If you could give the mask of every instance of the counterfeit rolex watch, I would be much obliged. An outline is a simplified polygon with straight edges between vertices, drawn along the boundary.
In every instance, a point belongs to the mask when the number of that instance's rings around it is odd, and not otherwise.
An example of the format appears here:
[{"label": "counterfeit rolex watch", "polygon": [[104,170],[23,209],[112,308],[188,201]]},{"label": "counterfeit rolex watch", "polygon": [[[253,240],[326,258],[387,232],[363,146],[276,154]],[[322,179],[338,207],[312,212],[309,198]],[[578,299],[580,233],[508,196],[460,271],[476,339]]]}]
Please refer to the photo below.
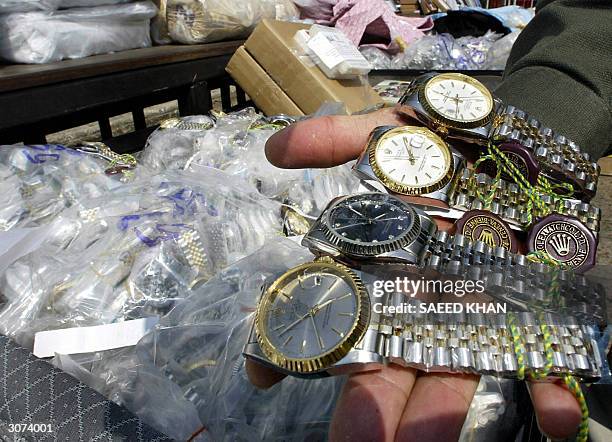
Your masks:
[{"label": "counterfeit rolex watch", "polygon": [[[427,128],[408,126],[399,127],[383,126],[374,129],[364,151],[353,167],[354,172],[368,189],[396,194],[423,197],[417,201],[428,214],[451,219],[460,219],[467,211],[485,209],[499,216],[515,230],[527,231],[536,219],[552,213],[575,217],[593,232],[598,232],[601,215],[600,209],[576,199],[563,198],[542,194],[538,196],[544,205],[533,208],[529,197],[517,184],[501,179],[495,180],[486,173],[479,173],[467,168],[465,159],[436,134]],[[485,202],[482,195],[490,195],[490,201]]]},{"label": "counterfeit rolex watch", "polygon": [[[377,369],[388,363],[430,371],[489,374],[513,378],[518,375],[518,364],[509,324],[510,318],[504,314],[425,315],[405,310],[394,312],[388,309],[379,314],[373,307],[375,301],[363,281],[362,272],[327,256],[321,256],[314,261],[292,268],[265,289],[258,304],[253,325],[243,353],[246,357],[290,375],[307,378],[333,375]],[[382,194],[366,194],[340,198],[331,204],[329,215],[339,241],[328,241],[329,249],[343,250],[348,257],[365,259],[388,253],[402,244],[410,249],[411,242],[402,242],[404,236],[423,238],[413,227],[419,222],[403,211],[408,206],[394,197]],[[525,337],[525,370],[539,371],[547,369],[542,325],[547,325],[554,344],[553,360],[546,374],[550,376],[573,374],[584,380],[597,379],[601,373],[602,361],[594,339],[595,328],[583,324],[572,317],[523,312],[515,315],[517,325]],[[503,257],[480,245],[467,245],[460,240],[436,233],[433,247],[423,243],[421,248],[430,250],[425,261],[440,266],[444,262],[492,262]],[[407,215],[402,221],[405,232],[397,237],[388,230],[395,220],[387,219],[390,211],[395,219],[398,211]],[[361,212],[366,218],[348,218],[351,208]],[[377,217],[376,222],[358,224],[358,220],[372,220]],[[406,257],[407,263],[419,260]],[[343,235],[343,230],[350,230],[350,234]],[[405,256],[414,255],[414,248]]]},{"label": "counterfeit rolex watch", "polygon": [[507,105],[493,95],[484,85],[474,78],[458,73],[430,73],[419,77],[412,82],[400,100],[399,107],[400,112],[422,123],[445,138],[483,145],[493,142],[497,144],[509,142],[518,143],[528,150],[538,163],[542,173],[556,182],[564,183],[568,182],[573,185],[575,194],[588,201],[595,194],[600,167],[572,141],[548,128],[543,126],[539,121],[513,106]]}]

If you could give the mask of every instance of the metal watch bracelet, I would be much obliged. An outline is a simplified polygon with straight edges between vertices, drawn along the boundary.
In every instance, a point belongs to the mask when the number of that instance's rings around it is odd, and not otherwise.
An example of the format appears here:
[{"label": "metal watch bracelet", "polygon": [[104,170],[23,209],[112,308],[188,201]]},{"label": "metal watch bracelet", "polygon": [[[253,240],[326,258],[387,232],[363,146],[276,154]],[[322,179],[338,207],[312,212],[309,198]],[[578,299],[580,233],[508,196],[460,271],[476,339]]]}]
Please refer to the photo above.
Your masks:
[{"label": "metal watch bracelet", "polygon": [[[517,184],[501,179],[497,181],[491,203],[485,206],[485,203],[477,193],[488,194],[492,189],[494,179],[485,173],[475,173],[472,169],[465,168],[454,178],[454,182],[449,192],[449,206],[463,211],[476,210],[487,210],[499,216],[510,224],[517,225],[525,229],[529,227],[535,218],[547,215],[549,213],[542,213],[536,206],[528,211],[529,196],[519,188]],[[540,194],[539,198],[552,213],[556,213],[577,218],[593,232],[598,232],[600,227],[601,211],[598,207],[593,206],[580,200],[565,198],[555,198],[545,194]],[[531,212],[532,219],[528,216]]]},{"label": "metal watch bracelet", "polygon": [[[570,315],[566,309],[559,314],[524,312],[501,314],[463,313],[442,314],[401,312],[392,314],[374,313],[367,332],[356,348],[377,353],[391,363],[423,370],[494,375],[503,377],[518,378],[519,372],[516,351],[517,342],[523,349],[524,370],[528,373],[541,373],[551,361],[545,376],[575,375],[585,381],[599,379],[603,363],[595,338],[595,329],[585,323],[586,318],[603,320],[603,310],[593,297],[602,297],[603,288],[600,292],[582,276],[561,272],[562,291],[582,298],[582,310],[575,301],[569,310],[573,313],[584,311],[583,315]],[[511,253],[501,248],[493,249],[481,242],[471,243],[460,235],[453,236],[439,230],[431,237],[424,263],[428,268],[437,270],[446,275],[453,275],[485,278],[487,287],[512,287],[513,297],[519,290],[528,299],[546,298],[547,279],[542,277],[552,271],[548,266],[529,262],[525,256]],[[387,296],[386,306],[402,306],[403,294],[395,293]],[[543,326],[550,336],[551,349],[547,359]],[[509,321],[513,315],[516,337],[513,336]],[[595,305],[600,311],[592,311]],[[409,303],[419,303],[412,299]]]},{"label": "metal watch bracelet", "polygon": [[543,127],[540,122],[523,111],[513,106],[507,105],[499,111],[490,137],[493,142],[517,142],[531,151],[542,168],[543,173],[558,182],[571,182],[579,193],[583,193],[589,199],[595,195],[600,169],[597,163],[592,161],[588,153],[582,151],[577,144],[563,136],[555,133],[551,128]]},{"label": "metal watch bracelet", "polygon": [[[364,337],[355,348],[380,354],[388,362],[421,370],[495,375],[500,377],[519,378],[519,369],[512,330],[508,324],[509,315],[472,313],[464,314],[423,314],[398,313],[391,315],[380,314],[373,317]],[[594,328],[580,324],[571,317],[566,317],[561,321],[551,315],[544,315],[539,318],[531,313],[516,313],[515,320],[518,340],[524,350],[524,367],[526,372],[540,372],[548,366],[542,324],[547,326],[552,349],[552,363],[545,376],[575,375],[584,381],[595,380],[600,377],[603,364],[597,344],[594,338]]]}]

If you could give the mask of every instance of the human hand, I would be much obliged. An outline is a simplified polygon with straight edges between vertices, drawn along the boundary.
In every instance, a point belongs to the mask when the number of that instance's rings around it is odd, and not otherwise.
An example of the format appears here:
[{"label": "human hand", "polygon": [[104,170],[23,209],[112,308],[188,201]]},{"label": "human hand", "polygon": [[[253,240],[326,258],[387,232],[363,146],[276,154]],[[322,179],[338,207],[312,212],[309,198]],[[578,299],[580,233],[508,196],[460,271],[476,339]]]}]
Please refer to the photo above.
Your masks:
[{"label": "human hand", "polygon": [[[417,441],[457,440],[478,383],[478,376],[419,372],[413,369],[390,365],[379,370],[350,375],[337,403],[330,430],[330,440]],[[372,128],[384,125],[406,125],[405,120],[392,109],[384,109],[372,114],[349,117],[322,117],[295,124],[271,137],[266,146],[266,154],[271,163],[283,168],[329,167],[345,163],[354,159],[362,152]],[[541,430],[553,439],[566,438],[575,433],[581,418],[580,408],[574,398],[561,381],[557,383],[529,383],[529,389]],[[258,387],[267,388],[280,381],[284,376],[248,359],[247,370],[251,382]],[[450,223],[439,222],[440,229],[449,229]]]}]

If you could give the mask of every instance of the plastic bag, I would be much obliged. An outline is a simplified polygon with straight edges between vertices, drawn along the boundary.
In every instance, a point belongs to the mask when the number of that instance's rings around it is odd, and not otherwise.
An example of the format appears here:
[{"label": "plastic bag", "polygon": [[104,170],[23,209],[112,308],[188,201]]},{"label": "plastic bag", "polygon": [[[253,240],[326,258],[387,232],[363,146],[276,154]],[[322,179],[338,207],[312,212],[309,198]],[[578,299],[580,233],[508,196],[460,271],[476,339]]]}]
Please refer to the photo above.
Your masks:
[{"label": "plastic bag", "polygon": [[59,8],[63,9],[79,7],[92,7],[108,5],[123,3],[127,3],[132,0],[59,0]]},{"label": "plastic bag", "polygon": [[122,5],[103,6],[92,8],[78,8],[55,12],[36,12],[8,14],[0,17],[0,58],[17,63],[47,63],[64,59],[75,59],[93,55],[151,46],[149,21],[158,11],[151,2],[145,1]]},{"label": "plastic bag", "polygon": [[57,9],[61,0],[0,0],[0,13],[25,12],[46,10],[48,11]]},{"label": "plastic bag", "polygon": [[381,49],[375,47],[369,46],[364,46],[359,49],[363,56],[368,60],[374,70],[375,69],[380,70],[391,69],[392,65],[392,60],[391,56]]},{"label": "plastic bag", "polygon": [[243,38],[247,36],[257,23],[266,18],[285,20],[297,19],[299,15],[297,9],[290,0],[249,0],[245,1],[229,0],[167,0],[166,15],[169,36],[176,42],[187,44],[205,43],[234,38]]},{"label": "plastic bag", "polygon": [[489,49],[487,54],[484,68],[491,70],[504,70],[512,48],[516,40],[520,34],[520,31],[515,31],[494,42]]},{"label": "plastic bag", "polygon": [[433,35],[425,36],[411,45],[402,53],[393,58],[392,63],[393,69],[440,70],[484,70],[488,52],[495,41],[499,39],[501,35],[489,32],[481,37],[463,37],[456,39],[449,34]]},{"label": "plastic bag", "polygon": [[6,303],[0,313],[0,328],[2,333],[13,337],[24,346],[30,347],[34,332],[72,326],[98,325],[120,320],[163,315],[171,309],[177,301],[222,269],[260,247],[267,237],[281,233],[280,204],[267,200],[253,189],[215,169],[209,169],[206,175],[194,176],[186,172],[160,174],[86,201],[83,205],[66,210],[48,226],[48,234],[39,248],[11,264],[1,275],[1,293]]}]

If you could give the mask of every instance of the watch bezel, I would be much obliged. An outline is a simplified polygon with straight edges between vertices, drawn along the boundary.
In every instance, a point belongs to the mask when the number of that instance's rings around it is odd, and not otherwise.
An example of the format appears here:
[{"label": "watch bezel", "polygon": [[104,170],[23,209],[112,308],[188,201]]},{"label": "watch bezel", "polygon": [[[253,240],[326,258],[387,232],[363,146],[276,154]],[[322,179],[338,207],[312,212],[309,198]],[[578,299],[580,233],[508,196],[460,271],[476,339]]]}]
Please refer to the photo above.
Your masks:
[{"label": "watch bezel", "polygon": [[[327,369],[346,356],[363,337],[368,327],[370,316],[370,302],[369,295],[363,283],[357,274],[348,267],[335,261],[328,257],[323,258],[291,268],[275,281],[261,296],[255,314],[255,330],[258,343],[262,351],[269,361],[281,368],[288,371],[301,374],[317,372]],[[279,292],[278,288],[288,279],[305,270],[315,267],[319,269],[332,268],[347,278],[356,297],[356,317],[350,330],[342,340],[332,348],[319,356],[303,358],[293,358],[285,355],[271,343],[266,330],[266,307],[272,304]]]},{"label": "watch bezel", "polygon": [[[406,247],[416,240],[421,230],[421,224],[420,219],[414,208],[407,203],[391,195],[380,193],[361,193],[363,194],[351,195],[343,197],[336,200],[327,208],[322,217],[321,222],[321,228],[326,239],[340,249],[343,253],[353,256],[376,256]],[[375,199],[378,198],[392,199],[396,205],[401,207],[411,218],[411,224],[403,233],[400,237],[385,241],[377,242],[358,242],[347,238],[337,233],[331,222],[330,217],[334,209],[350,200],[369,199]]]},{"label": "watch bezel", "polygon": [[[444,73],[433,76],[426,81],[419,87],[418,94],[419,101],[426,112],[433,116],[436,123],[455,128],[470,129],[484,126],[488,124],[493,120],[495,113],[495,100],[492,94],[484,84],[477,80],[467,75],[458,73]],[[473,121],[459,121],[448,117],[438,112],[435,108],[429,101],[425,92],[429,84],[436,79],[453,79],[471,84],[489,97],[491,104],[491,109],[487,116]]]},{"label": "watch bezel", "polygon": [[[387,131],[377,138],[371,138],[367,146],[369,162],[373,172],[386,188],[396,193],[406,195],[425,195],[441,189],[447,185],[451,180],[454,174],[454,158],[450,148],[446,142],[439,136],[427,128],[412,126],[402,126]],[[435,182],[426,186],[414,186],[405,184],[397,181],[387,175],[381,168],[376,158],[377,149],[381,146],[385,139],[389,138],[399,133],[404,133],[419,134],[429,139],[444,148],[447,159],[448,168],[445,174]]]}]

